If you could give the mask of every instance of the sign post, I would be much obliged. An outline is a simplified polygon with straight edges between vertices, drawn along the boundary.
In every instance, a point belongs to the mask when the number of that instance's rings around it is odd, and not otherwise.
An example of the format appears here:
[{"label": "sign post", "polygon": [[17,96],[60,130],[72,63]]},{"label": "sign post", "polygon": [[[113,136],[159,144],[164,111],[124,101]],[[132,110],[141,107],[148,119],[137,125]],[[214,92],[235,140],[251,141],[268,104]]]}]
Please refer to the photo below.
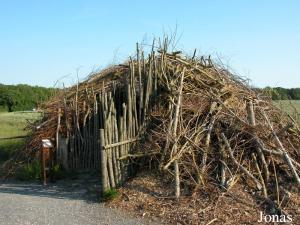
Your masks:
[{"label": "sign post", "polygon": [[48,139],[43,139],[42,142],[42,147],[40,156],[41,158],[41,166],[42,172],[41,170],[43,182],[44,185],[48,184],[47,183],[47,171],[49,175],[51,164],[51,163],[53,156],[53,146],[50,140]]}]

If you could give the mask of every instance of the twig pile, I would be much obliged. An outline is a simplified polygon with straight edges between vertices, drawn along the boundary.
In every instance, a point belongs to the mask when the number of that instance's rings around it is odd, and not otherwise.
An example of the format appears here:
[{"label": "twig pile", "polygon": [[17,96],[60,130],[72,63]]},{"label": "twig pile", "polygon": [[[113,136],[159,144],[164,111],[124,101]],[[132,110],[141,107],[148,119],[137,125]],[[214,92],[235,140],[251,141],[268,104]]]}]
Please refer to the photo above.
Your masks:
[{"label": "twig pile", "polygon": [[278,180],[280,175],[282,181],[289,177],[295,181],[298,188],[300,187],[299,171],[300,167],[299,161],[300,151],[300,132],[297,122],[291,117],[274,106],[271,99],[263,96],[253,90],[242,80],[209,60],[186,58],[176,55],[162,53],[166,67],[166,74],[161,81],[168,94],[166,98],[166,107],[160,111],[154,111],[152,115],[153,121],[159,121],[157,127],[150,131],[153,138],[160,146],[157,150],[160,154],[159,162],[161,170],[168,170],[174,175],[176,197],[180,196],[180,187],[184,186],[192,190],[205,187],[208,182],[216,184],[226,188],[235,182],[236,177],[241,176],[251,188],[261,190],[265,198],[274,193],[274,184],[277,183],[277,193],[279,193]]},{"label": "twig pile", "polygon": [[[115,115],[123,116],[122,104],[130,104],[127,95],[129,84],[135,86],[133,108],[137,111],[132,115],[131,123],[137,122],[135,137],[143,138],[138,145],[131,145],[131,150],[126,157],[134,159],[138,155],[146,155],[150,152],[155,152],[150,159],[158,161],[157,169],[170,172],[174,179],[174,186],[176,197],[180,196],[183,187],[192,192],[211,183],[225,188],[233,184],[239,176],[243,178],[245,182],[251,189],[261,190],[265,198],[274,193],[274,184],[276,184],[278,194],[280,183],[290,177],[296,182],[295,186],[300,187],[299,171],[300,167],[300,130],[297,123],[289,116],[274,106],[269,98],[263,96],[252,89],[241,79],[233,75],[223,67],[214,63],[210,58],[186,57],[179,52],[167,53],[167,48],[165,44],[158,51],[152,49],[148,57],[144,57],[144,53],[138,48],[136,60],[131,59],[122,65],[114,66],[90,77],[86,81],[63,91],[45,105],[45,117],[39,129],[35,131],[27,146],[27,150],[32,153],[39,149],[41,139],[50,137],[57,140],[57,132],[67,137],[77,134],[83,140],[82,129],[88,121],[97,122],[91,118],[98,112],[101,105],[101,97],[104,92],[118,92],[120,96],[115,101]],[[120,123],[117,118],[116,124]]]}]

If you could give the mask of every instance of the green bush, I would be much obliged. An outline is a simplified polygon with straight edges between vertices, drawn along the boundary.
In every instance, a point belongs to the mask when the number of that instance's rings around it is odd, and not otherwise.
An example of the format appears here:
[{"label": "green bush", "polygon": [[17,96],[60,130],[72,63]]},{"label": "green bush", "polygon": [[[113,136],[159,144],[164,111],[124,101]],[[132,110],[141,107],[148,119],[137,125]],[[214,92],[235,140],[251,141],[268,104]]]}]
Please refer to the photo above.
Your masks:
[{"label": "green bush", "polygon": [[16,174],[16,178],[23,181],[28,181],[37,180],[41,179],[41,165],[39,161],[36,160],[23,166],[17,170]]},{"label": "green bush", "polygon": [[119,196],[119,194],[117,190],[115,189],[110,189],[106,190],[103,194],[103,197],[104,201],[108,201],[113,199]]}]

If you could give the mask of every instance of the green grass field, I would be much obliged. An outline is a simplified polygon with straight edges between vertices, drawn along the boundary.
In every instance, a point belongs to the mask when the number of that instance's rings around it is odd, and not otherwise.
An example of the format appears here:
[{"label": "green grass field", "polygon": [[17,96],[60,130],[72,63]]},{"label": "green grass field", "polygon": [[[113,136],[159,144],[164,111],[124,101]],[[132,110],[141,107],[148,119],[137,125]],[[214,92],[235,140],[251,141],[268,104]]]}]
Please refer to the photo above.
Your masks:
[{"label": "green grass field", "polygon": [[27,133],[28,132],[24,130],[25,126],[26,128],[27,120],[31,121],[35,121],[40,118],[41,118],[41,113],[29,112],[10,112],[12,113],[5,112],[1,112],[0,115],[0,138],[17,136],[26,135]]},{"label": "green grass field", "polygon": [[280,101],[275,101],[275,103],[278,107],[287,112],[292,116],[297,119],[300,123],[300,100],[278,100]]},{"label": "green grass field", "polygon": [[29,133],[28,132],[25,128],[27,124],[27,120],[33,122],[41,118],[41,113],[27,112],[10,112],[12,113],[4,112],[0,112],[0,165],[12,155],[14,151],[20,148],[24,145],[24,139],[19,139],[1,140],[1,138],[5,138],[19,136],[27,135]]}]

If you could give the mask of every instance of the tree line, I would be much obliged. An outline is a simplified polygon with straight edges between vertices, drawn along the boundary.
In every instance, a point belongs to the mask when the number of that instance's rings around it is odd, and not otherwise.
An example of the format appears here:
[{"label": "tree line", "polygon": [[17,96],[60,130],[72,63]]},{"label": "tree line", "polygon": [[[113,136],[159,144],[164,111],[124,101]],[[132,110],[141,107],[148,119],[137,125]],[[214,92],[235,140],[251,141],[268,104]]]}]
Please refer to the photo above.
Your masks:
[{"label": "tree line", "polygon": [[[24,84],[14,85],[8,85],[0,84],[0,111],[7,111],[11,112],[14,111],[18,111],[31,110],[38,107],[41,103],[50,99],[53,95],[57,89],[52,88],[48,88],[36,86],[32,86]],[[262,89],[263,93],[269,96],[274,100],[300,100],[300,88],[292,88],[288,89],[288,88],[277,87],[273,88],[271,87],[267,87]]]},{"label": "tree line", "polygon": [[32,86],[24,84],[14,85],[8,85],[0,84],[0,111],[7,111],[11,112],[14,111],[18,111],[33,110],[34,108],[38,108],[41,103],[48,100],[54,93],[56,89],[52,88],[48,88],[36,86]]},{"label": "tree line", "polygon": [[265,94],[269,96],[274,100],[300,100],[300,88],[291,88],[273,87],[275,88],[269,87],[267,87],[261,90],[265,93]]}]

